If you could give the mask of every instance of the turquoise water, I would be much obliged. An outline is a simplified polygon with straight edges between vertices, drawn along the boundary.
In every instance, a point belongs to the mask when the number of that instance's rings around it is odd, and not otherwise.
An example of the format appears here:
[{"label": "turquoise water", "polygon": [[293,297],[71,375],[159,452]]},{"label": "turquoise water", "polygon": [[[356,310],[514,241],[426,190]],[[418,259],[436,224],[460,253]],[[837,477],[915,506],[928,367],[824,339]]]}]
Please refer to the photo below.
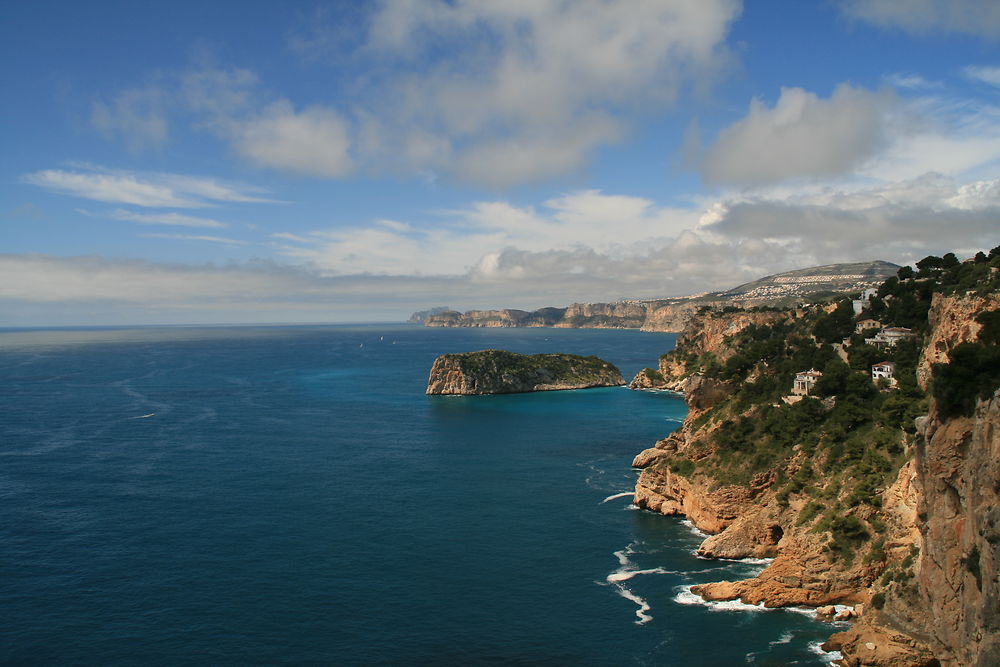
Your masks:
[{"label": "turquoise water", "polygon": [[700,560],[692,554],[700,540],[683,522],[630,508],[631,457],[677,426],[686,412],[682,401],[671,395],[614,388],[485,397],[427,397],[423,393],[430,364],[441,353],[490,348],[594,354],[618,364],[627,378],[673,346],[673,335],[622,331],[530,329],[429,329],[398,325],[375,326],[105,329],[0,331],[0,660],[20,664],[164,664],[647,665],[820,664],[810,646],[834,630],[800,613],[690,604],[685,585],[752,574],[761,565]]}]

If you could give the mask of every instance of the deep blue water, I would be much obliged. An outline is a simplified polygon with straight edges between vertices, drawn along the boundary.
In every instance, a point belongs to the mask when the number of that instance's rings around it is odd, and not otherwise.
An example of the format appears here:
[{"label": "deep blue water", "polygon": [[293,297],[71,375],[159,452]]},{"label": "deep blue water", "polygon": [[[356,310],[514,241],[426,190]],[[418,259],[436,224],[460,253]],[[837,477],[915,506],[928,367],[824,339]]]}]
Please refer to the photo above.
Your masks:
[{"label": "deep blue water", "polygon": [[635,454],[676,427],[686,410],[675,396],[616,388],[485,397],[428,397],[423,394],[431,362],[440,353],[499,347],[516,351],[596,354],[620,366],[627,378],[673,346],[673,335],[628,331],[528,329],[430,329],[397,325],[374,326],[108,329],[0,332],[0,662],[11,664],[159,664],[650,665],[819,664],[820,658],[808,648],[834,629],[792,611],[749,611],[685,604],[684,585],[749,575],[759,565],[699,560],[691,554],[700,541],[681,521],[629,508],[629,497],[607,498],[631,490],[636,474],[628,465]]}]

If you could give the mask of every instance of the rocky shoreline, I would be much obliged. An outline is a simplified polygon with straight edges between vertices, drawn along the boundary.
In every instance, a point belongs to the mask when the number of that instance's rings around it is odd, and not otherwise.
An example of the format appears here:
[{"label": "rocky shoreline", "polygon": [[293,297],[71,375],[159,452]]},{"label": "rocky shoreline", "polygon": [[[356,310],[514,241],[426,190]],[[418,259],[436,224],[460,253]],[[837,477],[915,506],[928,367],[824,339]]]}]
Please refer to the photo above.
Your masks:
[{"label": "rocky shoreline", "polygon": [[[846,559],[831,549],[831,537],[816,520],[816,501],[804,492],[790,492],[783,482],[798,479],[804,469],[811,469],[814,455],[798,444],[790,456],[771,469],[757,473],[746,483],[732,483],[702,471],[701,464],[719,458],[719,449],[708,446],[718,425],[710,413],[732,395],[732,385],[692,373],[684,361],[707,353],[723,361],[739,352],[731,347],[735,335],[751,327],[780,326],[804,317],[802,310],[779,313],[735,313],[694,319],[678,340],[678,353],[663,356],[657,368],[640,372],[629,386],[634,389],[667,389],[683,392],[690,411],[681,428],[634,457],[633,466],[641,469],[633,499],[638,507],[665,515],[683,516],[707,536],[697,552],[703,558],[773,558],[758,576],[739,581],[723,581],[693,586],[690,591],[707,601],[739,600],[752,606],[816,608],[818,617],[852,621],[850,629],[834,634],[822,648],[841,652],[840,665],[911,666],[1000,664],[1000,593],[996,544],[1000,537],[1000,391],[978,403],[973,417],[945,418],[932,399],[929,412],[902,441],[904,464],[879,492],[881,507],[855,506],[849,513],[859,525],[878,527],[877,539],[856,547],[857,552]],[[931,362],[947,358],[947,350],[976,336],[977,326],[968,326],[975,314],[1000,307],[1000,297],[954,297],[935,294],[930,313],[929,343],[921,352],[918,374],[922,388],[928,390]]]}]

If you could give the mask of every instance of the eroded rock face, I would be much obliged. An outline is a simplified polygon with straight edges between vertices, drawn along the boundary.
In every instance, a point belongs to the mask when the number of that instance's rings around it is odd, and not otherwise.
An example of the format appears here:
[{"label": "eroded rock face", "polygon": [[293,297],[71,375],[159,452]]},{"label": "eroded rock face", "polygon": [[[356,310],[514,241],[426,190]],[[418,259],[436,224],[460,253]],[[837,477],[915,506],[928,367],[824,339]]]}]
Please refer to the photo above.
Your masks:
[{"label": "eroded rock face", "polygon": [[999,390],[989,401],[980,401],[974,416],[941,422],[934,411],[926,422],[916,460],[917,468],[916,486],[920,495],[919,513],[925,518],[920,527],[923,545],[917,578],[918,589],[930,615],[929,632],[934,642],[935,653],[946,663],[961,665],[1000,665],[1000,493],[1000,394]]},{"label": "eroded rock face", "polygon": [[1000,308],[1000,294],[994,293],[984,297],[973,295],[953,295],[933,294],[928,320],[931,326],[929,339],[921,355],[917,370],[917,381],[923,389],[927,390],[931,377],[932,365],[936,363],[948,363],[950,351],[960,343],[974,341],[978,335],[981,325],[974,319],[979,313]]},{"label": "eroded rock face", "polygon": [[447,394],[470,395],[512,393],[618,386],[624,384],[620,371],[613,365],[598,358],[564,354],[523,355],[500,350],[484,351],[442,355],[435,360],[429,375],[427,394]]}]

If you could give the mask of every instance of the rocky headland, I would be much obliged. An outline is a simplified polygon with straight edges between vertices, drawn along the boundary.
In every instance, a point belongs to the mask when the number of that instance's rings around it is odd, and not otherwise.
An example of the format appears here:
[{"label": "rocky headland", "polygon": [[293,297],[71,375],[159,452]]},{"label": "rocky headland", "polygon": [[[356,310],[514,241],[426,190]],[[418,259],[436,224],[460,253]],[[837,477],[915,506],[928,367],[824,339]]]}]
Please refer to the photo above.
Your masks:
[{"label": "rocky headland", "polygon": [[617,367],[594,356],[582,356],[567,354],[546,354],[526,355],[500,350],[483,351],[441,355],[435,361],[430,372],[426,393],[442,395],[471,395],[515,393],[620,386],[625,383]]},{"label": "rocky headland", "polygon": [[887,262],[875,261],[862,263],[828,265],[797,270],[773,275],[723,291],[681,297],[654,299],[630,299],[607,303],[575,303],[565,307],[549,307],[531,311],[512,309],[456,311],[439,308],[415,313],[409,320],[431,327],[548,327],[571,328],[623,328],[662,332],[682,332],[692,317],[705,310],[748,309],[765,307],[786,307],[823,297],[835,292],[856,291],[877,286],[888,277],[894,275],[899,266]]},{"label": "rocky headland", "polygon": [[[633,502],[661,514],[684,516],[709,535],[698,552],[708,558],[774,558],[762,573],[748,580],[707,583],[690,589],[707,600],[736,600],[773,607],[809,605],[829,617],[835,605],[849,605],[839,616],[852,622],[850,629],[833,635],[824,648],[841,651],[844,665],[1000,665],[1000,260],[1000,249],[966,262],[932,257],[886,281],[858,315],[849,301],[769,312],[699,312],[691,318],[673,350],[636,376],[630,387],[682,390],[690,411],[682,427],[635,457],[633,465],[641,470]],[[911,335],[891,346],[873,347],[854,326],[866,318],[910,329]],[[823,375],[806,396],[789,397],[796,372],[817,368]],[[895,385],[873,382],[870,365],[888,360],[895,364]]]}]

